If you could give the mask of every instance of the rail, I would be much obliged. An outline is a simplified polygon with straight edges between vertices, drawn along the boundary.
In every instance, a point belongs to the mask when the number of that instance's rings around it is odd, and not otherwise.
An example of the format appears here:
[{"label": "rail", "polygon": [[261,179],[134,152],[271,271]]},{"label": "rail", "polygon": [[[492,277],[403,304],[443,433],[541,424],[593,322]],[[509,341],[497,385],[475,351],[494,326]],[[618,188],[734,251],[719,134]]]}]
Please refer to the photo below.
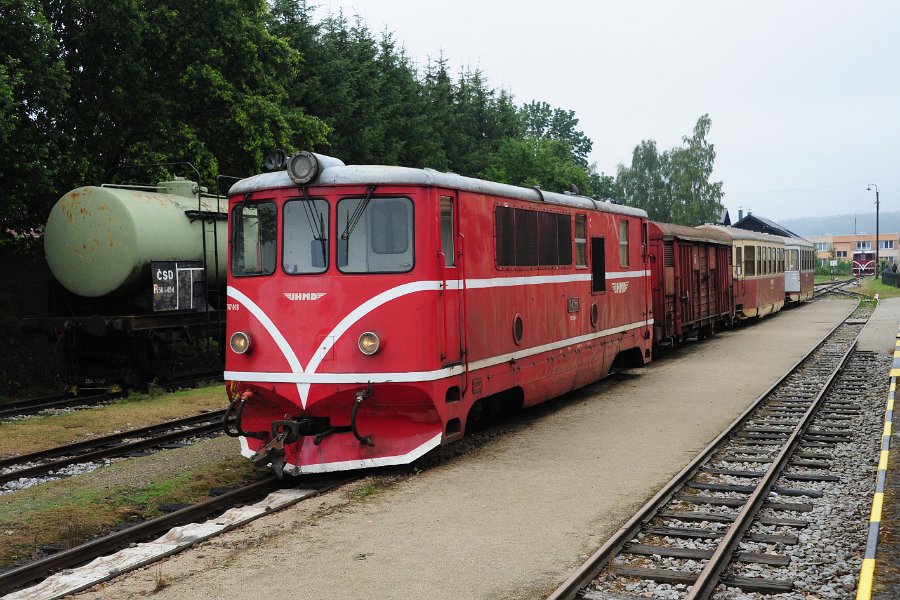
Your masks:
[{"label": "rail", "polygon": [[[813,357],[822,352],[837,357],[827,345],[846,325],[858,325],[857,320],[849,318],[829,332],[812,350],[795,364],[783,377],[764,393],[721,434],[648,502],[550,596],[549,600],[569,600],[587,596],[585,588],[623,552],[641,554],[645,551],[632,542],[656,515],[666,516],[664,512],[671,501],[685,499],[677,495],[699,472],[717,472],[706,466],[717,453],[744,428],[780,387],[788,383],[792,376],[807,365],[816,361]],[[783,475],[783,466],[797,444],[799,437],[809,426],[808,419],[816,413],[815,404],[823,397],[850,354],[859,332],[852,337],[854,341],[840,350],[840,358],[834,362],[827,380],[787,439],[766,473],[758,473],[762,481],[741,491],[749,496],[733,505],[739,511],[725,535],[709,533],[708,538],[721,537],[717,550],[705,557],[707,561],[701,573],[617,568],[618,576],[652,579],[662,577],[670,577],[669,581],[693,586],[687,598],[706,598],[715,587],[728,560],[732,559],[737,545],[778,476]],[[739,557],[753,562],[771,560],[782,557],[762,555]],[[755,581],[756,584],[770,583],[773,588],[788,582],[774,581],[769,582]],[[667,531],[662,534],[682,537],[685,532]],[[660,548],[645,549],[654,554],[663,554]],[[751,436],[776,434],[752,432]]]}]

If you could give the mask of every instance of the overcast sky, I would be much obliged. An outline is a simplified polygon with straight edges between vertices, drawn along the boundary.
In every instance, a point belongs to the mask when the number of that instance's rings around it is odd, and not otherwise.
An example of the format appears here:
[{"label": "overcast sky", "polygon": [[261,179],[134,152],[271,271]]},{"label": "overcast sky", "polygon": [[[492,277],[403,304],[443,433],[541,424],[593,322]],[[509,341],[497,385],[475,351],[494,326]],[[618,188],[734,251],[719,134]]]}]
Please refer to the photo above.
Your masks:
[{"label": "overcast sky", "polygon": [[581,129],[593,140],[592,160],[600,171],[614,175],[619,163],[629,164],[632,150],[642,139],[654,139],[661,150],[677,146],[704,112],[712,118],[711,140],[717,152],[715,178],[724,182],[725,204],[735,221],[739,207],[776,220],[813,215],[875,212],[875,192],[865,190],[870,182],[879,186],[882,211],[900,211],[900,1],[781,0],[731,1],[570,0],[501,2],[485,0],[318,0],[323,14],[343,8],[345,16],[361,15],[372,31],[390,30],[419,65],[443,52],[455,73],[466,66],[483,70],[491,87],[510,90],[519,105],[537,99],[575,112]]}]

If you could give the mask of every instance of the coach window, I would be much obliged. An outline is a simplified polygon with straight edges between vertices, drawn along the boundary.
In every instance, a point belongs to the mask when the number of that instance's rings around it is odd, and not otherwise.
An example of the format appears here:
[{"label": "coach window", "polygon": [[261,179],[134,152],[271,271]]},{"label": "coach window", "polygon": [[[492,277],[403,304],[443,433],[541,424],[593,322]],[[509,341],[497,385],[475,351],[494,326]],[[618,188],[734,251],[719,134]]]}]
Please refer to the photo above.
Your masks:
[{"label": "coach window", "polygon": [[337,261],[339,270],[346,273],[387,273],[408,272],[413,268],[414,258],[413,227],[413,206],[410,199],[399,198],[344,198],[337,203],[336,230],[337,236]]},{"label": "coach window", "polygon": [[744,246],[744,276],[754,276],[756,273],[755,267],[756,263],[755,256],[755,246]]},{"label": "coach window", "polygon": [[620,266],[625,267],[629,265],[629,229],[627,220],[621,220],[619,226],[619,250]]},{"label": "coach window", "polygon": [[285,272],[289,274],[308,274],[324,272],[328,266],[329,203],[323,199],[300,198],[287,201],[283,209],[283,248],[282,265]]},{"label": "coach window", "polygon": [[575,243],[576,267],[587,267],[587,249],[586,226],[586,215],[575,214]]},{"label": "coach window", "polygon": [[231,268],[233,276],[271,275],[275,271],[276,260],[277,211],[274,202],[241,202],[232,210],[232,221]]},{"label": "coach window", "polygon": [[605,292],[605,238],[601,237],[591,237],[591,258],[592,280],[592,293]]},{"label": "coach window", "polygon": [[800,263],[799,262],[799,250],[790,249],[786,251],[786,271],[795,271],[799,270]]},{"label": "coach window", "polygon": [[455,239],[454,228],[453,201],[451,197],[445,196],[440,196],[440,220],[441,242],[441,250],[444,255],[445,266],[455,266],[454,237]]},{"label": "coach window", "polygon": [[742,247],[739,246],[735,246],[735,251],[734,264],[736,271],[736,276],[742,276],[743,272]]}]

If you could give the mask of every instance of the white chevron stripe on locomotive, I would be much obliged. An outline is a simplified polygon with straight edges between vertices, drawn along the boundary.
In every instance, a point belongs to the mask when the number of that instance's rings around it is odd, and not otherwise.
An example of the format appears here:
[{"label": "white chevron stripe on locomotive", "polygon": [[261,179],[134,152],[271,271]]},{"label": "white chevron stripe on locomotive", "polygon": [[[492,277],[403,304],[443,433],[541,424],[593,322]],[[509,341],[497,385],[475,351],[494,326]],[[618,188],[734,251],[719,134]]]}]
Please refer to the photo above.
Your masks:
[{"label": "white chevron stripe on locomotive", "polygon": [[[424,372],[374,373],[350,374],[319,374],[315,372],[336,341],[356,322],[374,309],[400,297],[423,291],[440,291],[443,285],[442,281],[417,281],[404,284],[385,291],[364,302],[344,317],[325,338],[305,369],[281,332],[265,311],[242,292],[231,286],[227,286],[227,295],[245,306],[273,338],[291,368],[291,372],[250,372],[228,371],[224,373],[224,379],[251,382],[275,382],[296,384],[303,409],[308,398],[309,386],[314,383],[373,383],[435,380],[463,373],[464,367],[460,366]],[[529,356],[652,324],[650,319],[539,346],[496,357],[492,357],[469,364],[469,370],[483,368],[511,360]],[[532,285],[541,285],[590,280],[591,274],[577,274],[464,280],[467,289]],[[629,271],[625,272],[607,272],[606,279],[618,279],[649,276],[651,271]],[[448,289],[460,289],[460,280],[447,280]]]}]

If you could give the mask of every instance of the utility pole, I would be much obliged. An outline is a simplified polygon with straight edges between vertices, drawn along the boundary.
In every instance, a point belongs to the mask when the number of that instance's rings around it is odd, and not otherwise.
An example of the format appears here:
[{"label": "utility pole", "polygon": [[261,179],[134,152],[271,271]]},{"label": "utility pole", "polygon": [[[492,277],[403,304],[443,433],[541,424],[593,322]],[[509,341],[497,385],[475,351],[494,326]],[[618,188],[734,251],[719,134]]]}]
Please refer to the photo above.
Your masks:
[{"label": "utility pole", "polygon": [[866,191],[870,191],[874,186],[876,194],[876,236],[875,243],[876,247],[875,252],[875,277],[878,278],[879,256],[879,245],[880,247],[879,238],[879,193],[878,186],[874,184],[869,184]]}]

